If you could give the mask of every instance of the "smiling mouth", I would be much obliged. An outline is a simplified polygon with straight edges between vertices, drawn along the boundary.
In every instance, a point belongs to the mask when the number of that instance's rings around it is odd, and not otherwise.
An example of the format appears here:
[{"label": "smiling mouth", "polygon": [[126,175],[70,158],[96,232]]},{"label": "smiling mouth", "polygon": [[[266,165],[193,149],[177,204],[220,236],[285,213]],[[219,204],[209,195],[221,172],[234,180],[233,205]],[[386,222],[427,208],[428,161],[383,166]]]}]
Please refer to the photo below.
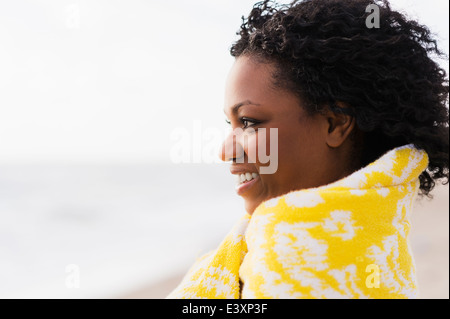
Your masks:
[{"label": "smiling mouth", "polygon": [[253,188],[256,183],[260,180],[260,178],[259,174],[255,173],[246,173],[244,174],[238,174],[236,178],[237,178],[237,183],[235,189],[238,195],[243,196],[252,188]]},{"label": "smiling mouth", "polygon": [[254,179],[255,179],[259,176],[258,175],[257,173],[250,173],[249,172],[245,173],[236,175],[236,184],[237,186],[251,181]]}]

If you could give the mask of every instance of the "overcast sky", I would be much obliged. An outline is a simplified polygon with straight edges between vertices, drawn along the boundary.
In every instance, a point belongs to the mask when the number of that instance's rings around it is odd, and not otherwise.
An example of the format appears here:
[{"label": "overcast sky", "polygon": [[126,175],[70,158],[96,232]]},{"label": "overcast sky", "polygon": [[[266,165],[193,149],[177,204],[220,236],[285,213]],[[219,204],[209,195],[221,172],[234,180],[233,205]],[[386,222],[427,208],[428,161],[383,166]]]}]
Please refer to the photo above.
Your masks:
[{"label": "overcast sky", "polygon": [[[256,1],[240,0],[147,1],[127,0],[56,0],[48,1],[0,0],[0,162],[36,162],[40,161],[85,162],[141,162],[170,161],[170,150],[173,145],[169,135],[177,128],[184,128],[191,133],[195,124],[201,123],[202,128],[212,127],[225,131],[223,110],[225,79],[234,60],[228,52],[241,23],[241,15],[247,15]],[[430,27],[441,39],[441,48],[448,52],[449,2],[444,0],[392,0],[391,4]],[[444,64],[448,73],[448,62]]]}]

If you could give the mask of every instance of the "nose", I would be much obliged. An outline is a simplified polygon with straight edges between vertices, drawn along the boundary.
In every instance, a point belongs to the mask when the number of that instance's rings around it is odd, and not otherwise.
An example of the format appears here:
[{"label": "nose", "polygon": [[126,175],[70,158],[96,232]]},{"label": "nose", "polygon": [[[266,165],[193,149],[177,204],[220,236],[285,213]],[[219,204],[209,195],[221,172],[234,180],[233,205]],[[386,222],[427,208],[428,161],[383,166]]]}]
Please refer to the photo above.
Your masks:
[{"label": "nose", "polygon": [[222,161],[226,162],[227,161],[231,161],[235,159],[240,158],[244,156],[244,150],[242,146],[238,143],[236,142],[237,138],[236,133],[235,135],[233,131],[231,131],[227,136],[224,141],[223,140],[222,146],[219,152],[219,157]]}]

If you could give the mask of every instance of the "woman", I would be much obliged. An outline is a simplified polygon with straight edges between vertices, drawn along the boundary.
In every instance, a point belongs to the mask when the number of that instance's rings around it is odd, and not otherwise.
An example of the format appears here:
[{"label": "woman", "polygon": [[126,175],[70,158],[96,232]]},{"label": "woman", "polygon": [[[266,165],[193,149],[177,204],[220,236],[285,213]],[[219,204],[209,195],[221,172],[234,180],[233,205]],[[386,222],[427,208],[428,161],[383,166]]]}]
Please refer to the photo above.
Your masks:
[{"label": "woman", "polygon": [[[445,72],[430,58],[430,54],[442,55],[427,28],[391,9],[387,1],[373,3],[368,0],[309,0],[280,6],[267,1],[258,2],[240,28],[239,38],[231,48],[231,55],[236,58],[228,78],[225,95],[225,113],[233,130],[225,141],[220,155],[223,160],[231,162],[231,173],[238,176],[237,194],[244,198],[247,212],[216,250],[199,259],[169,298],[415,298],[419,296],[415,275],[414,261],[408,242],[410,226],[409,216],[416,196],[429,196],[438,179],[448,179],[448,82]],[[268,173],[261,173],[270,163],[261,159],[266,150],[270,150],[270,160],[276,162],[276,169]]]}]

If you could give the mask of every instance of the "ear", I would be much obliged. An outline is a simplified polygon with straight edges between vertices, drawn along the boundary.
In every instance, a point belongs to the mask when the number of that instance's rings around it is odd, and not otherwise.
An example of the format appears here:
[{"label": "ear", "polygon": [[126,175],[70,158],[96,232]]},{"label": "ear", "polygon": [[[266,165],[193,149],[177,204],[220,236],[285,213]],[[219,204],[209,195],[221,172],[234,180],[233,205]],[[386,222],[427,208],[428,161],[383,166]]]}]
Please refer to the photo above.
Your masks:
[{"label": "ear", "polygon": [[[329,147],[336,148],[342,145],[355,127],[356,119],[350,115],[339,113],[335,113],[330,110],[324,114],[327,123],[326,128],[327,128],[326,137],[326,142]],[[337,101],[337,105],[342,108],[347,108],[341,103]]]}]

